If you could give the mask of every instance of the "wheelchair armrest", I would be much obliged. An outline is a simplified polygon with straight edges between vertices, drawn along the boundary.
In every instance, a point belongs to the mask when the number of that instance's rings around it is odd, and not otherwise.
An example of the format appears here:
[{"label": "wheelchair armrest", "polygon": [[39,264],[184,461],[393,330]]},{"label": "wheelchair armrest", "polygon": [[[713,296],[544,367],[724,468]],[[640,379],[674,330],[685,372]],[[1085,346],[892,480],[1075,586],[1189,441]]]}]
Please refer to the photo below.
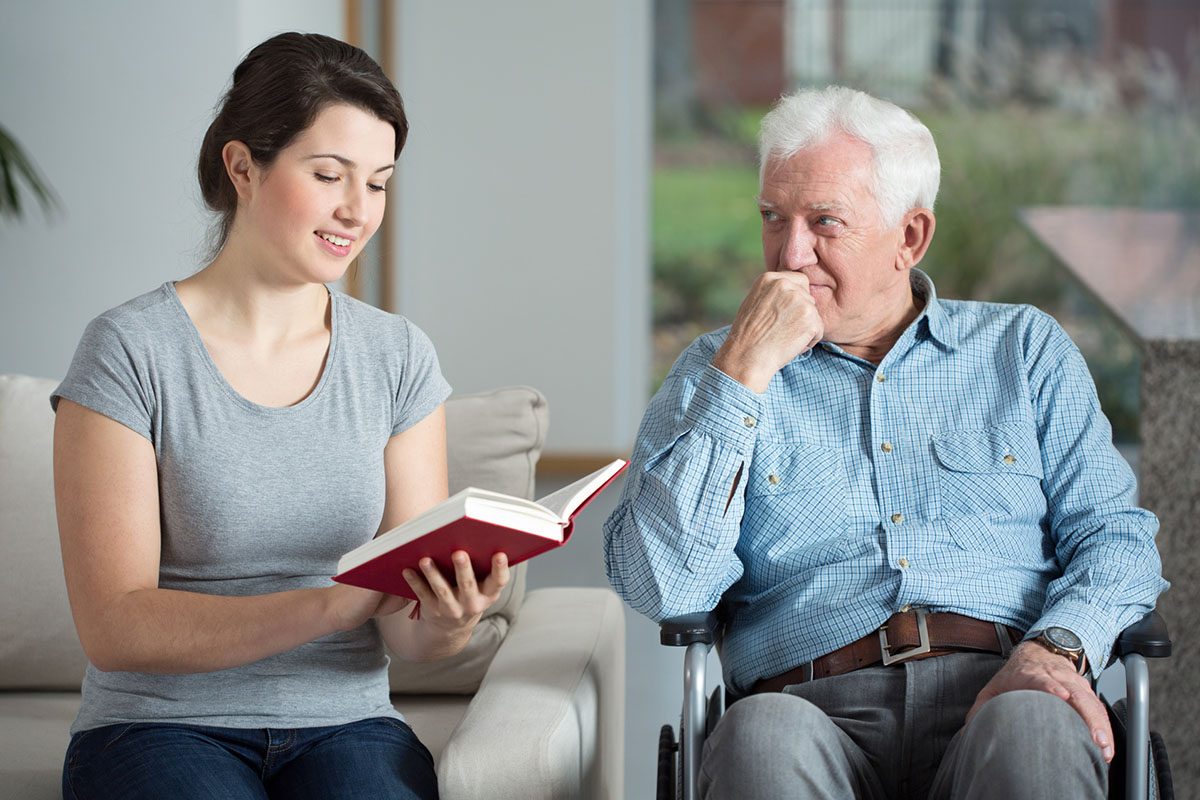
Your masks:
[{"label": "wheelchair armrest", "polygon": [[667,646],[685,646],[695,643],[714,644],[718,620],[715,611],[708,611],[682,615],[665,619],[660,622],[660,643]]},{"label": "wheelchair armrest", "polygon": [[1136,653],[1148,658],[1159,658],[1171,656],[1172,646],[1165,620],[1157,611],[1152,611],[1122,631],[1117,639],[1113,650],[1114,656],[1119,658],[1131,653]]}]

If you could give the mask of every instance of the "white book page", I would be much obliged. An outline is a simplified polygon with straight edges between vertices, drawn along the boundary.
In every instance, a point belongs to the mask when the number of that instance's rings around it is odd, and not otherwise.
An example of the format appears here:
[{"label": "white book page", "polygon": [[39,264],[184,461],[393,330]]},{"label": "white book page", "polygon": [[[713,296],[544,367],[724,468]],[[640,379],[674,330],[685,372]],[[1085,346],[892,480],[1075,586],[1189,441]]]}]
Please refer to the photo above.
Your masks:
[{"label": "white book page", "polygon": [[626,462],[620,458],[608,465],[540,499],[537,503],[555,514],[564,524],[568,522],[572,512],[602,485],[624,466]]}]

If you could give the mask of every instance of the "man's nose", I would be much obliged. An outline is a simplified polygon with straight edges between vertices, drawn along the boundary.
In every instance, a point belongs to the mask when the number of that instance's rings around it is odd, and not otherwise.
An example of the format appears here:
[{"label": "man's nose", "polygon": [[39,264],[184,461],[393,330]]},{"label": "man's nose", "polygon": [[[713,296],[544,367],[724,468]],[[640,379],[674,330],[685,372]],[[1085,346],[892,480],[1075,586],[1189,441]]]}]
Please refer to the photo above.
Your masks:
[{"label": "man's nose", "polygon": [[813,266],[817,262],[816,247],[816,237],[807,224],[801,221],[794,221],[788,227],[779,257],[779,266],[780,270],[797,271],[809,266]]}]

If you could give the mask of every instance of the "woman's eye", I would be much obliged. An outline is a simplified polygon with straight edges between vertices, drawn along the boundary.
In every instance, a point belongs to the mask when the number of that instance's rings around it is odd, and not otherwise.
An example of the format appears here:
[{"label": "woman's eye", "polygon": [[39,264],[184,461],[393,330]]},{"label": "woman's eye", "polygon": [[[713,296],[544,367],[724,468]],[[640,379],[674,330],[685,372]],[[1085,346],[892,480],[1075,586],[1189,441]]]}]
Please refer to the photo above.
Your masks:
[{"label": "woman's eye", "polygon": [[368,184],[369,190],[373,192],[386,192],[386,186],[379,184]]},{"label": "woman's eye", "polygon": [[324,174],[318,172],[313,175],[320,181],[326,183],[332,183],[337,181],[339,179],[335,176],[332,176]]}]

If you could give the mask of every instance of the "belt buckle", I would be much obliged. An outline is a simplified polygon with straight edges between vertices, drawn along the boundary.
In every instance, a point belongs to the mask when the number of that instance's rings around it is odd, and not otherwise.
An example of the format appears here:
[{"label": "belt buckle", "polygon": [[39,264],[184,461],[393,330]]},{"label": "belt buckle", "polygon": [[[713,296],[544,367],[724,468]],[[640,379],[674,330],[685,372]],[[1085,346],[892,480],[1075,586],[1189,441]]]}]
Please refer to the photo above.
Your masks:
[{"label": "belt buckle", "polygon": [[890,654],[890,646],[887,640],[886,631],[886,623],[879,629],[879,633],[882,656],[882,662],[885,666],[901,662],[914,657],[931,652],[930,640],[927,626],[925,608],[915,607],[911,610],[916,614],[919,640],[918,646],[894,655]]}]

